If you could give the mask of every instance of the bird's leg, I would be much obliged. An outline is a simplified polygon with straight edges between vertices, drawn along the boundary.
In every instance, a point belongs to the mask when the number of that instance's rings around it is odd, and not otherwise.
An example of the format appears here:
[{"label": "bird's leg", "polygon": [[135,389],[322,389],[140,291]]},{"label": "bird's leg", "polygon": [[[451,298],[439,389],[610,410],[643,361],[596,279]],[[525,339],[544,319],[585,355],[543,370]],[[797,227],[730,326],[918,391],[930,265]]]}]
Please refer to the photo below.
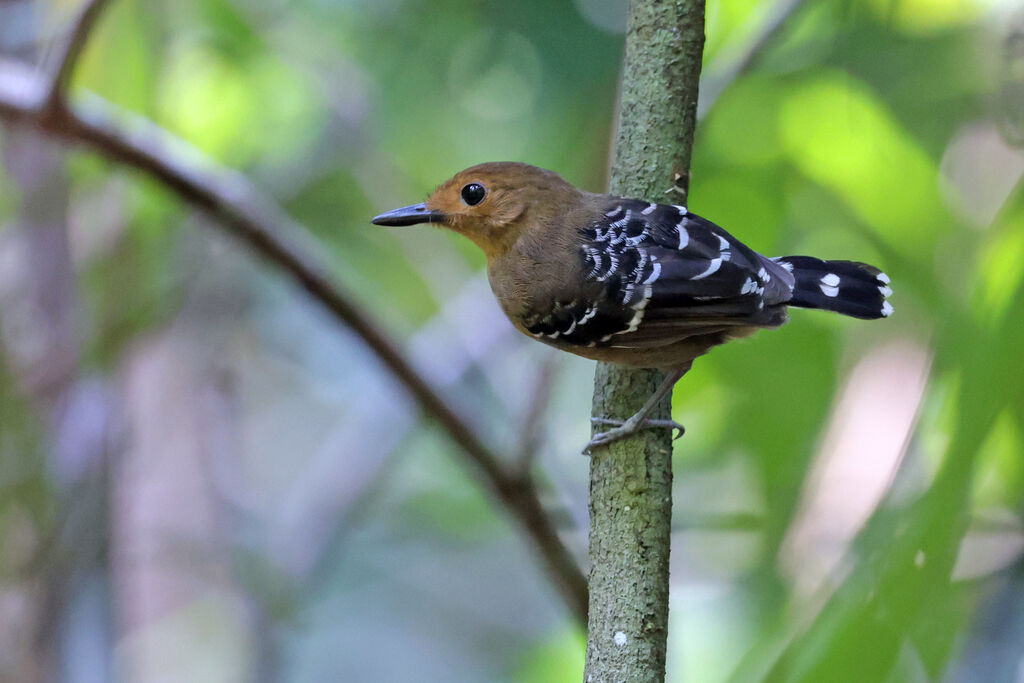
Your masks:
[{"label": "bird's leg", "polygon": [[685,428],[680,424],[672,420],[653,420],[646,418],[659,403],[672,389],[676,383],[690,368],[688,363],[685,367],[674,370],[667,375],[655,391],[638,412],[623,422],[602,418],[592,418],[592,422],[598,424],[614,424],[618,426],[607,431],[596,434],[583,450],[584,454],[589,454],[592,448],[596,446],[606,445],[631,435],[642,429],[651,427],[658,428],[667,428],[678,430],[680,436],[685,432]]}]

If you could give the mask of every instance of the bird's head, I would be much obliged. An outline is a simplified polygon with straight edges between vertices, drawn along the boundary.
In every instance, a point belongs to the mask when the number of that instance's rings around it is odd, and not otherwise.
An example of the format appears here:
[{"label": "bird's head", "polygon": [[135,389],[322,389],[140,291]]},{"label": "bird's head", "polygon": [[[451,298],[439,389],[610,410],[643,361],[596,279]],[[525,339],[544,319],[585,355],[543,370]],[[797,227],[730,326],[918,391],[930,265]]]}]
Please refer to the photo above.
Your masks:
[{"label": "bird's head", "polygon": [[526,164],[514,162],[493,162],[477,165],[460,172],[437,188],[425,202],[393,210],[375,217],[372,222],[379,225],[396,226],[429,223],[445,227],[468,237],[481,247],[489,259],[504,254],[529,227],[549,223],[565,206],[569,206],[581,193],[556,173]]}]

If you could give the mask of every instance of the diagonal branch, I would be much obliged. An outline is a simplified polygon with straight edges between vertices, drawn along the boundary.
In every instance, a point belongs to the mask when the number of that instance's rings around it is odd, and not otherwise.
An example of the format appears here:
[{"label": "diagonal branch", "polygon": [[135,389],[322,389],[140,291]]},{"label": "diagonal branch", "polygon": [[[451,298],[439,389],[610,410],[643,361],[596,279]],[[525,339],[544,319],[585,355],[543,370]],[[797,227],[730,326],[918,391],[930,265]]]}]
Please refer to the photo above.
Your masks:
[{"label": "diagonal branch", "polygon": [[65,98],[74,69],[93,29],[108,0],[85,0],[79,10],[63,43],[61,43],[53,59],[46,99],[46,106],[55,107]]},{"label": "diagonal branch", "polygon": [[762,24],[756,28],[753,34],[731,59],[720,58],[715,60],[701,86],[697,113],[698,121],[702,121],[713,108],[722,94],[740,77],[750,71],[768,47],[779,38],[790,21],[806,2],[806,0],[776,0]]},{"label": "diagonal branch", "polygon": [[68,107],[62,99],[50,100],[50,88],[21,66],[0,62],[0,119],[33,127],[66,141],[85,145],[105,158],[143,172],[213,219],[208,225],[223,230],[289,276],[338,320],[353,330],[459,447],[458,452],[517,522],[542,559],[544,567],[572,613],[582,621],[586,621],[587,597],[586,579],[572,554],[563,544],[541,504],[533,481],[514,473],[416,369],[372,317],[331,277],[329,265],[317,255],[321,252],[308,231],[285,214],[283,210],[257,190],[243,175],[215,164],[192,147],[141,117],[127,114],[96,96],[76,108]]}]

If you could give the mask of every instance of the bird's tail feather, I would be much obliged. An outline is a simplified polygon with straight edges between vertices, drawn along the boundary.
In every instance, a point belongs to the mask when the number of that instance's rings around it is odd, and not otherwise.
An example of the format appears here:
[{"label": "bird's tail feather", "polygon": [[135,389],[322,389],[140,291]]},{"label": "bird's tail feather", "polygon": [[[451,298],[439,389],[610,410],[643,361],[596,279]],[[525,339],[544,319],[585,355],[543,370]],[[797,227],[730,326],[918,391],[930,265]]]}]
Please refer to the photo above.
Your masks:
[{"label": "bird's tail feather", "polygon": [[892,305],[886,300],[892,292],[888,277],[878,269],[864,263],[832,260],[827,261],[807,256],[786,256],[773,258],[778,264],[791,271],[795,279],[795,287],[788,305],[807,308],[828,310],[863,319],[873,319],[890,316],[893,311]]}]

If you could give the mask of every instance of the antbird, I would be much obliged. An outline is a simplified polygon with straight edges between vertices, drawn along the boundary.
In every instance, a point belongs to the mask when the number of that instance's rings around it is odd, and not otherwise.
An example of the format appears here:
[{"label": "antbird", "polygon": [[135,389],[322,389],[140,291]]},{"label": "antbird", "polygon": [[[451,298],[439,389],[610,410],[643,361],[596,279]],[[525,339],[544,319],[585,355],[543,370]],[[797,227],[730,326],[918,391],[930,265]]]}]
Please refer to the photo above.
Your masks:
[{"label": "antbird", "polygon": [[469,167],[438,187],[426,202],[389,211],[372,219],[375,224],[395,227],[430,222],[471,238],[486,254],[490,287],[515,328],[547,344],[587,358],[638,367],[663,369],[667,377],[639,412],[621,424],[595,417],[595,421],[619,425],[595,436],[586,449],[614,441],[647,426],[681,427],[670,421],[647,420],[647,415],[701,354],[725,342],[786,323],[788,306],[827,310],[867,320],[891,315],[889,278],[878,269],[864,263],[800,256],[764,257],[718,226],[680,206],[581,191],[553,172],[522,163],[496,162]]}]

